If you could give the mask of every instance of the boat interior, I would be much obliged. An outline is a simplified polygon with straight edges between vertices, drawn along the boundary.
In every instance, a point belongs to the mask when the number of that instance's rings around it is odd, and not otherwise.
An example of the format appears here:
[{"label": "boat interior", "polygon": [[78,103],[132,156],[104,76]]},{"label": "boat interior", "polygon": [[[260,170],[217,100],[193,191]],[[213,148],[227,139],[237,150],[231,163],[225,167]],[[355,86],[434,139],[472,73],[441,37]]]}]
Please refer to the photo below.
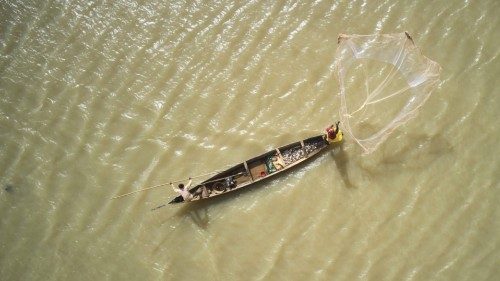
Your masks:
[{"label": "boat interior", "polygon": [[263,179],[273,174],[286,169],[308,158],[313,154],[315,154],[327,145],[321,136],[317,136],[303,141],[296,142],[280,147],[248,160],[214,176],[194,187],[191,191],[195,200],[213,196],[233,190]]}]

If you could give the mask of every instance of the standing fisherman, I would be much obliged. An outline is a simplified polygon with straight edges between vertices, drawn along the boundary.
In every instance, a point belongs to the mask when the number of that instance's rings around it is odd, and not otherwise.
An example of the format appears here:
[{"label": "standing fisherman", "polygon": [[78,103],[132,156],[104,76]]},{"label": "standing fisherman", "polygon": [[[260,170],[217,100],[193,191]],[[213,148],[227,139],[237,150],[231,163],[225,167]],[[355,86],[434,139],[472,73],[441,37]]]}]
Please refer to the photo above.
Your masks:
[{"label": "standing fisherman", "polygon": [[326,140],[330,143],[336,140],[337,136],[339,133],[339,127],[340,121],[338,121],[335,125],[335,129],[333,124],[325,129],[326,133]]},{"label": "standing fisherman", "polygon": [[187,202],[192,200],[193,199],[193,195],[190,193],[189,188],[190,188],[192,184],[192,180],[190,177],[189,180],[186,186],[185,187],[182,183],[178,185],[178,188],[174,187],[174,186],[171,181],[170,184],[174,191],[178,193],[182,196],[183,200]]}]

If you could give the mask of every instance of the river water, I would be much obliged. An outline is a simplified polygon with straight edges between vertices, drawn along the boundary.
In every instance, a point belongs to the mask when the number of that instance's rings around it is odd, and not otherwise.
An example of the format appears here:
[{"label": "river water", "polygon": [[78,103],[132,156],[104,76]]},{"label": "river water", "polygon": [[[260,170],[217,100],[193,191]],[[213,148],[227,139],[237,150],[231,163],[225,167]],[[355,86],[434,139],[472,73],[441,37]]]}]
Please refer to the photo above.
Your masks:
[{"label": "river water", "polygon": [[[500,159],[499,94],[500,60],[500,1],[153,1],[12,1],[0,1],[0,274],[2,280],[498,280],[500,273]],[[332,72],[338,33],[366,34],[403,32],[408,31],[424,54],[442,65],[442,81],[416,118],[399,128],[374,153],[367,155],[347,136],[342,147],[333,149],[287,174],[251,188],[202,202],[152,209],[167,202],[176,195],[167,185],[111,201],[114,196],[158,184],[211,172],[254,156],[272,148],[315,135],[339,118],[338,85]]]}]

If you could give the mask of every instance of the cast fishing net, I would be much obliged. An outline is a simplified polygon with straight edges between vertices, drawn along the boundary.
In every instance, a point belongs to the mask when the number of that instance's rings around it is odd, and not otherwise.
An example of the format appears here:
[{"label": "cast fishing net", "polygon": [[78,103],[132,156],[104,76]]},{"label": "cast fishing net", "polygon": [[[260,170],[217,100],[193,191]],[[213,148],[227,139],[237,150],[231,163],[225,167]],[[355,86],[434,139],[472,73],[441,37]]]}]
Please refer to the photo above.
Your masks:
[{"label": "cast fishing net", "polygon": [[441,67],[435,62],[422,55],[420,51],[415,45],[409,34],[405,32],[397,34],[359,35],[340,35],[336,56],[335,70],[340,86],[340,96],[341,100],[340,117],[344,131],[362,147],[366,153],[372,153],[398,127],[406,123],[417,114],[418,110],[425,102],[438,84]]}]

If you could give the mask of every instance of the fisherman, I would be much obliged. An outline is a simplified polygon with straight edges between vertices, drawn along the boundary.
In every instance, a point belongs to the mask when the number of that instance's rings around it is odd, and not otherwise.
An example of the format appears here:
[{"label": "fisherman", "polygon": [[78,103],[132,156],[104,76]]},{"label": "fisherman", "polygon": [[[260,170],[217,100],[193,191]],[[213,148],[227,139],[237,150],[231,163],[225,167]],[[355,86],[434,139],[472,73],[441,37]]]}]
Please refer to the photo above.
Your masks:
[{"label": "fisherman", "polygon": [[231,189],[235,188],[237,184],[234,178],[234,176],[228,176],[230,177],[226,177],[225,180],[226,182],[225,183],[227,187]]},{"label": "fisherman", "polygon": [[193,199],[193,195],[191,194],[189,190],[192,184],[192,180],[190,177],[188,182],[185,187],[182,183],[178,185],[178,188],[174,187],[174,186],[171,181],[170,184],[174,191],[178,193],[182,196],[183,200],[187,202],[187,201],[191,201]]},{"label": "fisherman", "polygon": [[209,191],[205,185],[203,185],[195,191],[194,197],[199,196],[201,196],[201,198],[206,198],[210,196],[210,192]]},{"label": "fisherman", "polygon": [[335,129],[333,124],[325,129],[327,138],[327,141],[331,142],[332,141],[336,139],[337,135],[339,132],[339,127],[340,121],[338,121],[335,125]]},{"label": "fisherman", "polygon": [[271,157],[271,161],[272,160],[274,166],[275,166],[277,170],[281,170],[282,169],[286,166],[284,161],[282,157],[278,155]]}]

